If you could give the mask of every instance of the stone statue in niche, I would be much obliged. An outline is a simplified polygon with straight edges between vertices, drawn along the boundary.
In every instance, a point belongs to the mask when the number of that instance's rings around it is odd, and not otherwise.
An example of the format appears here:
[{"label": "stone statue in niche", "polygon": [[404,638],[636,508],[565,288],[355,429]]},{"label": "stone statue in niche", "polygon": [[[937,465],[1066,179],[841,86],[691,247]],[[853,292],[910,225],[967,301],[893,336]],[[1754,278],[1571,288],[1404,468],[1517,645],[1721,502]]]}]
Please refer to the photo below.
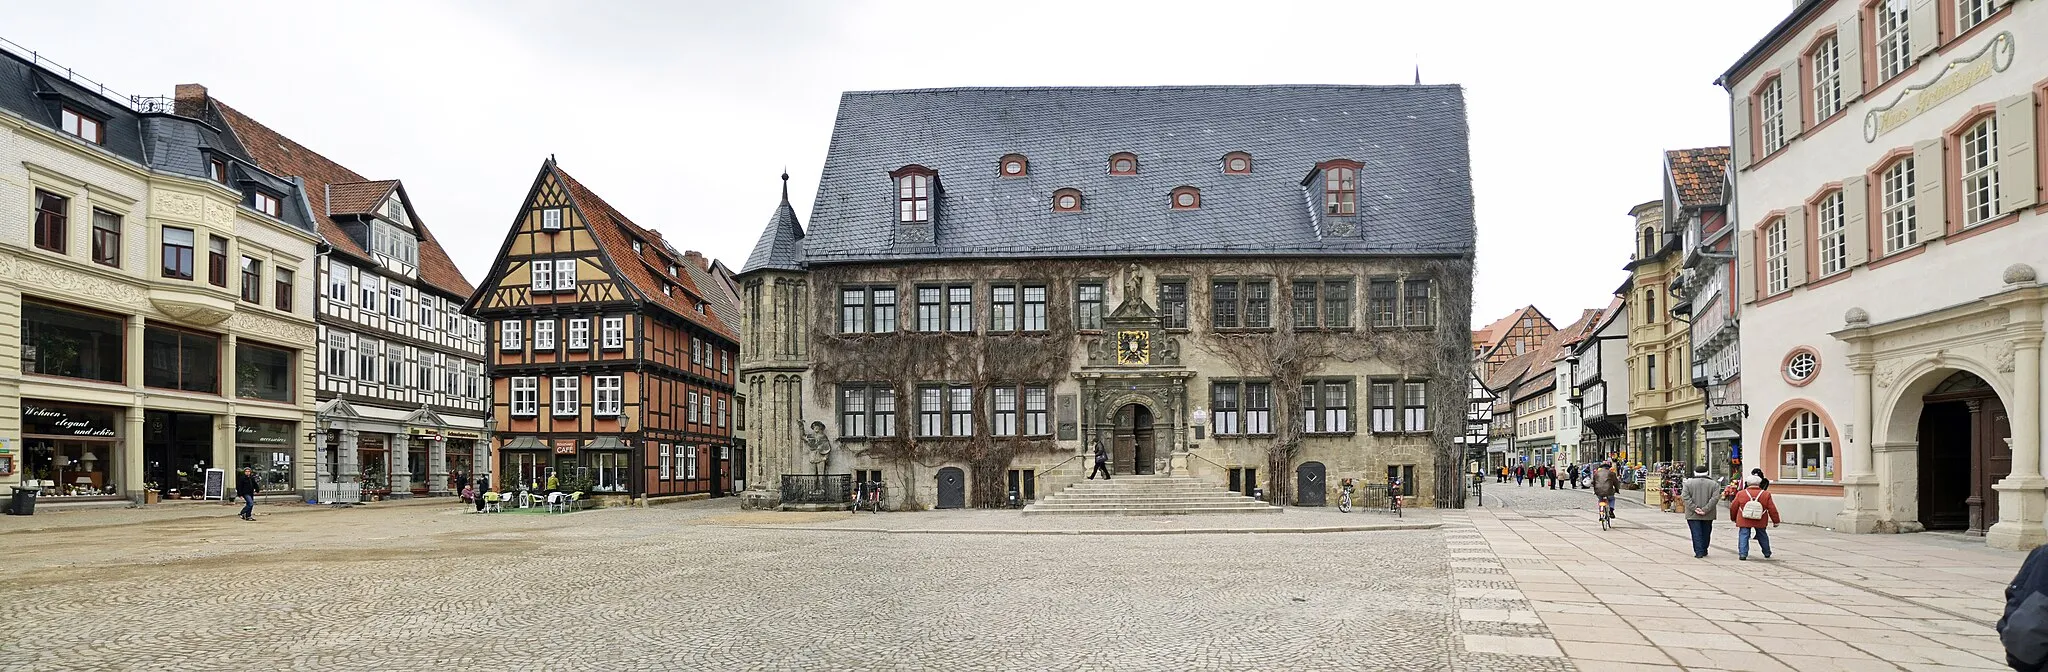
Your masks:
[{"label": "stone statue in niche", "polygon": [[1124,294],[1122,298],[1123,302],[1131,302],[1137,300],[1142,290],[1142,280],[1139,266],[1135,262],[1128,265],[1125,273]]},{"label": "stone statue in niche", "polygon": [[825,426],[822,422],[814,421],[803,432],[802,439],[811,464],[814,475],[822,475],[825,471],[832,445]]}]

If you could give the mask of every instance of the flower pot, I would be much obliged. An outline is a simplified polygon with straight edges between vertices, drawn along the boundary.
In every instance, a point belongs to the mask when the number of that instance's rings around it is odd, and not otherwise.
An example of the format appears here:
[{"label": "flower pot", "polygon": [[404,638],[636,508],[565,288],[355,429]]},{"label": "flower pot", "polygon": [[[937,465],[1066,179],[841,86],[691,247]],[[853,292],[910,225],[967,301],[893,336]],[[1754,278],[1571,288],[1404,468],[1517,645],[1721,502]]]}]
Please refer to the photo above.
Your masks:
[{"label": "flower pot", "polygon": [[160,499],[160,493],[154,490],[146,490],[144,493],[144,504],[146,505],[159,503]]}]

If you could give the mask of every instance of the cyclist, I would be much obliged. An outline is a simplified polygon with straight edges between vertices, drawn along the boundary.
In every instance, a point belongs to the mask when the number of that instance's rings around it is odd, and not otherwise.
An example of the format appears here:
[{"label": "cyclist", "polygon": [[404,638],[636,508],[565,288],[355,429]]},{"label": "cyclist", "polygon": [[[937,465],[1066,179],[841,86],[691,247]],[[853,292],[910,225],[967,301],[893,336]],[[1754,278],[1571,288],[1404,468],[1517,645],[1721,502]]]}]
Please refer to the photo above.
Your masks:
[{"label": "cyclist", "polygon": [[1348,513],[1352,507],[1354,487],[1354,481],[1350,478],[1343,478],[1340,484],[1341,494],[1338,508],[1340,512]]},{"label": "cyclist", "polygon": [[1605,506],[1609,518],[1615,517],[1615,497],[1620,487],[1619,478],[1611,461],[1603,461],[1595,471],[1592,477],[1592,490],[1596,497],[1596,501]]}]

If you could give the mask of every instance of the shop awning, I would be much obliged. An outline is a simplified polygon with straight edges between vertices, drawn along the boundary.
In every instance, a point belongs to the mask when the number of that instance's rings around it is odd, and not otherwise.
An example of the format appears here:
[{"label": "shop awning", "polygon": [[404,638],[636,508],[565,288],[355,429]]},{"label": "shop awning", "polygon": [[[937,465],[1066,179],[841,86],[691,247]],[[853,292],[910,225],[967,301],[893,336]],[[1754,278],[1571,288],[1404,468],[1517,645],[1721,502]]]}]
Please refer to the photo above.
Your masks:
[{"label": "shop awning", "polygon": [[538,438],[530,436],[520,436],[515,438],[504,447],[503,450],[546,450],[547,446],[541,442]]},{"label": "shop awning", "polygon": [[625,450],[627,447],[620,438],[610,436],[595,438],[584,450]]}]

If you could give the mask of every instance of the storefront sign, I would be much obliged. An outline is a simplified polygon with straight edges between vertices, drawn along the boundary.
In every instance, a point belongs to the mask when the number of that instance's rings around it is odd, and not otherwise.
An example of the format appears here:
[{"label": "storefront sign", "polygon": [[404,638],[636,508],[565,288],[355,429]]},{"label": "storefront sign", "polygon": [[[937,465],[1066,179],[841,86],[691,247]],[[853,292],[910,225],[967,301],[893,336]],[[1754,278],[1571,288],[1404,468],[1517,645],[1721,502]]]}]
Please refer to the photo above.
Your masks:
[{"label": "storefront sign", "polygon": [[441,434],[437,430],[429,428],[409,427],[407,430],[408,434],[417,439],[433,440],[437,440],[441,438]]},{"label": "storefront sign", "polygon": [[1997,34],[1978,54],[1952,62],[1927,83],[1906,88],[1892,104],[1868,111],[1864,125],[1865,142],[1870,142],[1988,79],[1996,72],[2004,72],[2014,60],[2015,42],[2011,32]]},{"label": "storefront sign", "polygon": [[250,419],[238,419],[236,426],[236,443],[240,445],[274,446],[287,445],[291,442],[294,428],[293,423]]},{"label": "storefront sign", "polygon": [[571,440],[557,439],[554,445],[554,453],[560,455],[574,455],[577,451],[577,440]]},{"label": "storefront sign", "polygon": [[451,438],[468,439],[476,439],[481,437],[480,433],[476,432],[452,430],[443,431],[444,436]]},{"label": "storefront sign", "polygon": [[81,407],[40,405],[36,403],[24,402],[22,407],[23,433],[80,437],[116,437],[114,414],[110,409],[104,411]]}]

